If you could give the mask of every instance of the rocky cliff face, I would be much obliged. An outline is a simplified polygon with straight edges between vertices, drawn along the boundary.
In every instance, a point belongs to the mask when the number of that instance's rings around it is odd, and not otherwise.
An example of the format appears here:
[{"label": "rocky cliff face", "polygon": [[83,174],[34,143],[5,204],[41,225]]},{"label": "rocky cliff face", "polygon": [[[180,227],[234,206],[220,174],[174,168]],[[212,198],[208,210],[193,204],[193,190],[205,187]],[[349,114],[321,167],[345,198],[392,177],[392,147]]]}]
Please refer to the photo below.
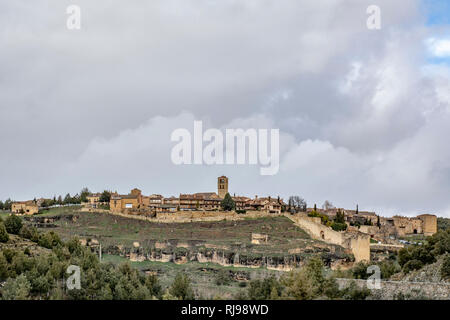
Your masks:
[{"label": "rocky cliff face", "polygon": [[150,248],[137,247],[111,246],[102,249],[102,253],[121,256],[134,261],[156,261],[160,262],[181,264],[189,262],[212,263],[224,266],[228,266],[254,268],[265,268],[282,271],[289,271],[295,268],[301,267],[312,255],[319,255],[327,266],[334,268],[338,266],[344,266],[350,262],[351,258],[342,251],[331,250],[328,248],[313,249],[309,248],[297,250],[294,252],[283,255],[265,255],[260,253],[244,252],[236,248],[204,244],[198,247],[183,248],[178,245],[173,245],[155,242],[154,246]]}]

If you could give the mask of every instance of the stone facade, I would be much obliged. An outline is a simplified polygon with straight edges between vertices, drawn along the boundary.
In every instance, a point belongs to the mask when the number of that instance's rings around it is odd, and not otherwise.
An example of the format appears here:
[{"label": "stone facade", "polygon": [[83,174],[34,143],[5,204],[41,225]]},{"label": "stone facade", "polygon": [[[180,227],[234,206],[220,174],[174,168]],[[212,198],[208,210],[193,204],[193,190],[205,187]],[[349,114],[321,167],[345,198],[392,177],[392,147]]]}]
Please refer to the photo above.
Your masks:
[{"label": "stone facade", "polygon": [[[173,197],[165,198],[161,195],[143,196],[140,189],[134,189],[127,195],[112,194],[110,204],[110,210],[115,213],[120,212],[127,212],[135,214],[151,215],[162,212],[197,211],[220,211],[223,198],[228,192],[228,177],[222,176],[218,178],[218,193],[212,192],[208,192],[189,194],[180,194],[179,198]],[[237,196],[233,196],[236,206],[236,210],[245,211],[259,211],[276,214],[280,214],[283,203],[282,199],[269,197],[251,199],[247,197]]]},{"label": "stone facade", "polygon": [[268,241],[268,235],[266,234],[252,233],[251,238],[251,243],[254,244],[266,244]]},{"label": "stone facade", "polygon": [[228,192],[228,178],[224,176],[222,176],[218,178],[218,194],[219,198],[223,199]]},{"label": "stone facade", "polygon": [[39,212],[39,208],[37,204],[33,201],[25,201],[21,202],[17,202],[13,203],[11,207],[11,211],[12,213],[22,215],[20,214],[31,215],[36,214]]},{"label": "stone facade", "polygon": [[434,215],[428,214],[424,214],[417,217],[421,220],[422,220],[422,229],[425,236],[430,236],[436,233],[437,231],[437,217]]}]

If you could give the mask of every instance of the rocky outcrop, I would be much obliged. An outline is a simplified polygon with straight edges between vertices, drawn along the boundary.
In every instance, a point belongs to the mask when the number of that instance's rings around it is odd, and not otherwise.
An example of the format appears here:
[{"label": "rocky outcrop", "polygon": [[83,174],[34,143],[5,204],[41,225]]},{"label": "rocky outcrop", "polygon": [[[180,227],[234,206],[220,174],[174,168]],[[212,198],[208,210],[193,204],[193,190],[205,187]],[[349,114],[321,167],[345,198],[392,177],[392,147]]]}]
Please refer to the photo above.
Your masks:
[{"label": "rocky outcrop", "polygon": [[55,223],[60,220],[72,222],[76,222],[78,218],[78,216],[73,214],[66,214],[68,215],[50,216],[27,216],[23,218],[27,223],[35,227],[40,228],[56,228],[57,226]]},{"label": "rocky outcrop", "polygon": [[[105,254],[118,255],[129,259],[132,261],[155,261],[159,262],[183,264],[189,262],[212,263],[224,266],[242,267],[251,268],[264,268],[283,271],[288,271],[302,266],[308,260],[312,253],[319,254],[326,265],[330,267],[342,266],[350,262],[351,258],[342,251],[331,250],[327,247],[299,249],[283,255],[266,255],[258,253],[248,252],[233,249],[229,250],[206,246],[185,248],[181,247],[176,244],[172,246],[171,245],[155,242],[155,246],[151,248],[135,247],[127,247],[111,246],[103,249],[101,253]],[[98,250],[98,248],[93,248],[93,250]]]}]

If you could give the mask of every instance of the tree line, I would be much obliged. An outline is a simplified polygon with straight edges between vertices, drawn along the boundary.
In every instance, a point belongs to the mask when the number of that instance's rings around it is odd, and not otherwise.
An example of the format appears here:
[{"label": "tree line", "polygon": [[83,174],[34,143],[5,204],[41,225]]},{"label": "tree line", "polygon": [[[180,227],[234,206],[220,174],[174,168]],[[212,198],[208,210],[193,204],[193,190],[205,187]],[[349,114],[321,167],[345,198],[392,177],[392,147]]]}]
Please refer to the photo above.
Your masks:
[{"label": "tree line", "polygon": [[[88,202],[87,197],[92,194],[88,188],[84,188],[79,192],[72,196],[69,192],[63,197],[62,195],[56,196],[56,194],[53,198],[47,199],[43,199],[40,205],[41,207],[46,208],[59,205],[59,206],[66,205],[77,205]],[[10,211],[14,201],[9,198],[3,202],[0,199],[0,210]],[[106,190],[101,193],[100,198],[100,202],[109,203],[111,196],[112,192]],[[32,200],[37,204],[37,199],[35,198]]]}]

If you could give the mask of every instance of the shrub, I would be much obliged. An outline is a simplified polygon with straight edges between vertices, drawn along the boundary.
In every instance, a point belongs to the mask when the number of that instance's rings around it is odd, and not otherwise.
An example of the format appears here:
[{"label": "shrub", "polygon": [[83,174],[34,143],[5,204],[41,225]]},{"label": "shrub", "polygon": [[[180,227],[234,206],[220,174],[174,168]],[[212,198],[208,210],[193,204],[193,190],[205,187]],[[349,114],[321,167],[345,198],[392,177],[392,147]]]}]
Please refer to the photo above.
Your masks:
[{"label": "shrub", "polygon": [[4,243],[8,241],[9,240],[9,236],[6,229],[4,224],[1,221],[0,223],[0,242],[2,242]]},{"label": "shrub", "polygon": [[423,267],[423,263],[419,260],[415,259],[409,261],[403,266],[403,270],[405,273],[409,273],[410,271],[417,270],[421,269]]},{"label": "shrub", "polygon": [[342,293],[343,293],[343,298],[349,300],[364,300],[371,295],[371,293],[369,289],[365,287],[361,289],[357,287],[356,282],[352,281],[349,286],[344,289]]},{"label": "shrub", "polygon": [[347,228],[347,224],[338,222],[334,222],[331,224],[331,228],[335,231],[345,231]]},{"label": "shrub", "polygon": [[396,273],[401,271],[401,269],[400,267],[396,261],[389,260],[385,260],[380,263],[379,262],[379,266],[381,271],[381,278],[384,279],[388,279],[393,275]]},{"label": "shrub", "polygon": [[44,234],[41,234],[39,237],[38,244],[43,247],[50,249],[51,249],[62,243],[58,235],[52,231],[49,232]]},{"label": "shrub", "polygon": [[273,276],[261,280],[254,280],[250,281],[250,285],[248,289],[248,299],[253,300],[268,300],[274,297],[274,292],[276,291],[280,297],[282,290],[282,286],[280,282]]},{"label": "shrub", "polygon": [[220,271],[216,274],[215,281],[216,285],[220,286],[221,285],[228,285],[231,281],[230,273],[228,271],[224,270],[218,270]]},{"label": "shrub", "polygon": [[176,277],[169,290],[170,295],[183,300],[191,300],[194,298],[194,294],[192,289],[191,287],[190,280],[186,274],[182,275],[184,274],[179,273]]},{"label": "shrub", "polygon": [[363,261],[358,263],[353,267],[352,272],[352,274],[355,279],[361,279],[366,280],[371,275],[367,273],[367,269],[369,266],[369,264]]},{"label": "shrub", "polygon": [[21,275],[14,279],[10,277],[4,285],[1,291],[2,299],[7,300],[24,300],[28,298],[31,290],[31,286],[25,275]]},{"label": "shrub", "polygon": [[450,255],[446,255],[445,257],[440,271],[441,275],[442,278],[446,279],[450,278]]},{"label": "shrub", "polygon": [[6,228],[7,232],[13,234],[19,234],[20,231],[22,227],[22,219],[17,216],[13,214],[6,219],[4,223]]},{"label": "shrub", "polygon": [[23,238],[28,239],[34,242],[38,242],[39,236],[37,229],[34,227],[32,227],[25,225],[20,229],[19,235]]}]

